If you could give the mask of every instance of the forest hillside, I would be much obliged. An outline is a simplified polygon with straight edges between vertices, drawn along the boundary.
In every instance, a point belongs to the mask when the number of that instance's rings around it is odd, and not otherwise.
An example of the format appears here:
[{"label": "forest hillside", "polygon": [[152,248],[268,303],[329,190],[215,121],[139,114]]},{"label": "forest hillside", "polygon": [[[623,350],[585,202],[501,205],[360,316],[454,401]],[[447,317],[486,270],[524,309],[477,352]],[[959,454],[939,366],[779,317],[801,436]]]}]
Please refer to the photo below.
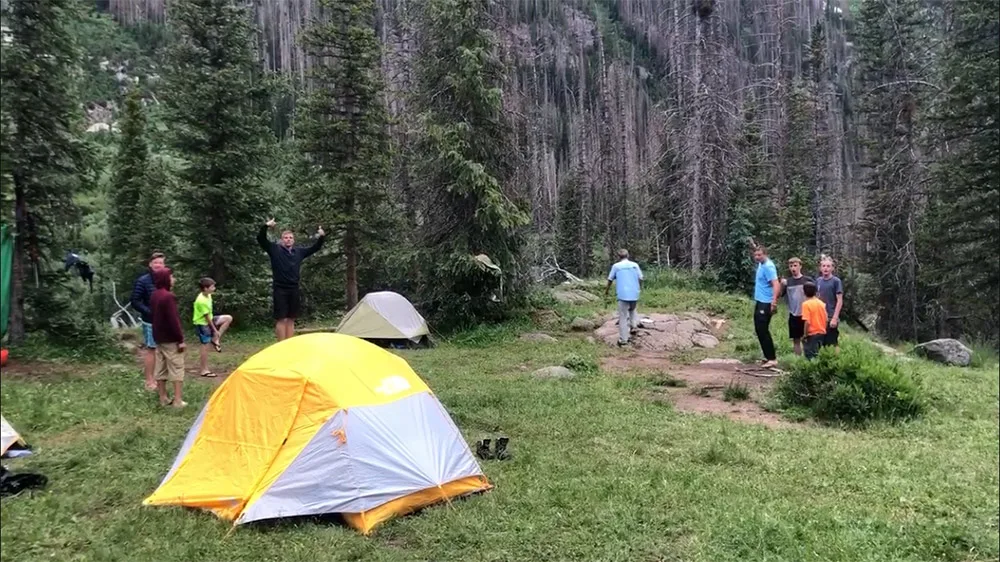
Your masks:
[{"label": "forest hillside", "polygon": [[[121,299],[153,250],[163,251],[185,287],[207,274],[219,282],[219,304],[249,321],[268,317],[270,273],[253,236],[269,217],[308,239],[322,225],[330,240],[303,273],[304,305],[313,317],[336,316],[372,289],[398,289],[443,329],[506,318],[524,306],[534,284],[605,274],[617,248],[626,247],[643,266],[694,269],[724,289],[747,293],[753,277],[750,244],[765,244],[778,265],[796,255],[814,272],[821,254],[832,255],[846,286],[846,318],[889,339],[922,340],[937,336],[964,336],[997,343],[1000,223],[1000,15],[998,0],[509,0],[250,0],[4,0],[3,5],[2,160],[3,222],[16,230],[10,338],[38,330],[70,342],[98,338],[112,311],[111,283]],[[62,265],[67,251],[80,253],[97,273],[93,292]]]}]

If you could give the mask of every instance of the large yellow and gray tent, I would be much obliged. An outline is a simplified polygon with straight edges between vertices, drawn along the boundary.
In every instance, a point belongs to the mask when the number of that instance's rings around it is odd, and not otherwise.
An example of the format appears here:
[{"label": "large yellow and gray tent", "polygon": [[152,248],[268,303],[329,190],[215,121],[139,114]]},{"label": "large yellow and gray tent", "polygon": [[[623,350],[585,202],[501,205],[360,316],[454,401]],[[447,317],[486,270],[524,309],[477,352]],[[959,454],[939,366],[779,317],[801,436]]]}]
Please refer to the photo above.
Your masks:
[{"label": "large yellow and gray tent", "polygon": [[207,509],[236,525],[265,519],[324,514],[341,514],[348,524],[366,534],[382,521],[437,503],[491,488],[458,428],[426,384],[402,358],[364,340],[340,334],[314,333],[291,338],[263,349],[235,370],[211,397],[190,430],[173,465],[156,491],[143,502],[147,505],[175,505]]},{"label": "large yellow and gray tent", "polygon": [[399,340],[406,339],[417,343],[424,337],[429,335],[429,329],[425,320],[408,300],[398,293],[387,291],[368,293],[359,303],[346,314],[337,328],[335,332],[361,338],[375,340]]}]

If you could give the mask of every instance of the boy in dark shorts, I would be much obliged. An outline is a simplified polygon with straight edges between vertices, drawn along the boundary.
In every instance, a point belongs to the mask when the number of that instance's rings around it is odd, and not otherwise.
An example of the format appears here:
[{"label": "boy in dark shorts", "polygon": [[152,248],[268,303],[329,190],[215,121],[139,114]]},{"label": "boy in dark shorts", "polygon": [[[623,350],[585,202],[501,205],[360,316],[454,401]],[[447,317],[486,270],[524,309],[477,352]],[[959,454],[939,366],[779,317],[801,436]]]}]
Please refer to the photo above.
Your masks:
[{"label": "boy in dark shorts", "polygon": [[300,300],[299,290],[300,270],[302,261],[318,251],[322,246],[325,239],[325,233],[322,227],[318,227],[316,242],[308,247],[295,247],[295,239],[293,231],[286,230],[281,233],[280,243],[270,242],[267,237],[267,230],[276,226],[276,221],[272,218],[262,225],[257,236],[258,245],[268,253],[272,270],[273,304],[273,314],[275,321],[275,334],[278,341],[292,337],[294,333],[294,324],[299,312]]},{"label": "boy in dark shorts", "polygon": [[843,283],[834,273],[834,262],[831,257],[823,255],[820,262],[820,270],[821,276],[816,280],[817,290],[817,296],[825,303],[828,320],[828,324],[823,344],[825,346],[834,346],[839,353],[839,317],[843,304]]},{"label": "boy in dark shorts", "polygon": [[788,323],[789,337],[793,342],[793,350],[796,355],[802,355],[802,340],[804,336],[804,322],[802,316],[801,307],[806,297],[802,289],[806,283],[813,283],[813,278],[801,274],[801,259],[794,257],[788,260],[788,266],[791,277],[786,279],[782,279],[782,296],[786,297],[789,311]]},{"label": "boy in dark shorts", "polygon": [[216,289],[215,281],[208,277],[200,279],[199,285],[201,290],[194,302],[192,323],[201,344],[200,357],[200,375],[206,377],[215,377],[216,375],[207,368],[208,349],[211,344],[217,352],[221,352],[221,338],[233,321],[233,317],[229,315],[214,315],[214,306],[212,296]]}]

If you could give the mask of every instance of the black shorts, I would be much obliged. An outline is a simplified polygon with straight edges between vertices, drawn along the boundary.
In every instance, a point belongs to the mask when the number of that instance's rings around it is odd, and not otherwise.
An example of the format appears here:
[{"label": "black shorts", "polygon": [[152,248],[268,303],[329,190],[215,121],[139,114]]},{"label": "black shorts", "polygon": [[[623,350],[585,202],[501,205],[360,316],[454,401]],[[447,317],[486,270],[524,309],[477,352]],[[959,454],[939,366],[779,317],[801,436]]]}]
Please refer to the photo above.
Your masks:
[{"label": "black shorts", "polygon": [[290,319],[296,319],[299,313],[300,301],[299,288],[295,288],[273,287],[273,316],[275,320]]},{"label": "black shorts", "polygon": [[835,346],[839,345],[839,327],[830,327],[828,324],[826,331],[826,333],[823,339],[823,346]]},{"label": "black shorts", "polygon": [[800,316],[789,315],[788,320],[788,328],[789,338],[795,340],[799,340],[804,337],[805,329],[805,320]]}]

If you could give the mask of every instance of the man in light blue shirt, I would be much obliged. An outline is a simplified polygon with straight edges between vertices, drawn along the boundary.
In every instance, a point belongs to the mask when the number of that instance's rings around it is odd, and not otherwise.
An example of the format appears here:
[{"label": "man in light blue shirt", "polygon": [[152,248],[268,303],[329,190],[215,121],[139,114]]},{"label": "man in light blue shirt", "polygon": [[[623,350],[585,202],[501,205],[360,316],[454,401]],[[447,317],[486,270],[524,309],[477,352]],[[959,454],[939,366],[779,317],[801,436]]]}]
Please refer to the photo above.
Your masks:
[{"label": "man in light blue shirt", "polygon": [[618,253],[620,260],[611,267],[605,291],[605,297],[609,293],[612,283],[616,283],[616,293],[618,304],[619,346],[626,345],[629,341],[631,331],[637,327],[637,318],[636,307],[640,294],[643,274],[638,264],[628,259],[629,255],[627,250],[621,249]]},{"label": "man in light blue shirt", "polygon": [[780,283],[775,265],[768,257],[766,248],[759,246],[754,249],[754,258],[758,265],[756,269],[754,295],[755,304],[754,315],[754,326],[764,357],[763,366],[768,368],[777,366],[775,347],[769,329],[771,318],[777,310],[777,303],[780,296]]}]

